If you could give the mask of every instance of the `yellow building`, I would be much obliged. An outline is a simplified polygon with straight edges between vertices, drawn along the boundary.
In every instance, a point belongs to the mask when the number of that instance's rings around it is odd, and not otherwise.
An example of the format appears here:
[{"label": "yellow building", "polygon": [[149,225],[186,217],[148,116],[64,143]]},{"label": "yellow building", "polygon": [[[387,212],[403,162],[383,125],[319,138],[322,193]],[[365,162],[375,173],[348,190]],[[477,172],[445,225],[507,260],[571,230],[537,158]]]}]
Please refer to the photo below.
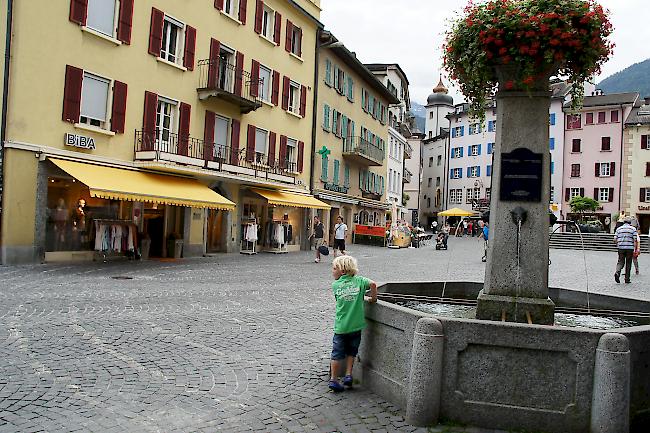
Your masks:
[{"label": "yellow building", "polygon": [[320,36],[317,111],[318,125],[316,129],[316,148],[314,159],[313,194],[331,206],[331,210],[320,212],[325,227],[329,229],[329,237],[333,239],[333,229],[339,214],[356,238],[373,234],[379,236],[385,232],[386,213],[390,206],[385,201],[387,171],[386,144],[388,140],[388,106],[400,102],[350,51],[329,32],[323,31]]},{"label": "yellow building", "polygon": [[642,234],[647,234],[650,230],[650,96],[643,100],[639,100],[628,117],[625,121],[623,144],[622,203],[622,209],[629,215],[636,215]]},{"label": "yellow building", "polygon": [[320,0],[218,0],[186,3],[175,0],[32,0],[13,2],[9,84],[3,93],[8,95],[4,149],[1,249],[3,263],[80,259],[112,255],[137,255],[138,246],[151,257],[188,256],[253,249],[253,244],[241,239],[257,239],[256,250],[289,251],[307,247],[308,208],[329,208],[309,195],[316,54],[315,50],[320,10]]}]

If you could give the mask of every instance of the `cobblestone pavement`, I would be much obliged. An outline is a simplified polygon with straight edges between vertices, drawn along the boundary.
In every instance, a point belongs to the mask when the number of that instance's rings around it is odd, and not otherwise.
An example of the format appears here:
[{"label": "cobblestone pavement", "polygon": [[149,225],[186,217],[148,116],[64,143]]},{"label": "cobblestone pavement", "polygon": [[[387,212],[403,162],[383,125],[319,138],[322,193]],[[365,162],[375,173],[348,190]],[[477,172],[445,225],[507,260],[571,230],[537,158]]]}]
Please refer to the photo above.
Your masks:
[{"label": "cobblestone pavement", "polygon": [[[228,255],[172,262],[121,262],[0,268],[0,432],[60,431],[145,432],[231,431],[236,432],[390,432],[427,431],[407,426],[397,408],[362,388],[339,394],[328,393],[326,386],[333,311],[329,258],[320,264],[313,263],[311,251],[279,256],[267,254],[254,256]],[[431,246],[420,249],[391,250],[374,247],[352,246],[352,253],[359,259],[362,273],[378,281],[453,279],[479,281],[483,279],[482,244],[474,239],[450,239],[450,251],[435,251]],[[588,252],[590,290],[647,299],[650,257],[641,256],[642,273],[631,285],[615,285],[612,276],[615,258],[613,253]],[[582,252],[552,250],[551,285],[585,287]],[[469,428],[442,426],[428,431],[460,432],[486,431]]]}]

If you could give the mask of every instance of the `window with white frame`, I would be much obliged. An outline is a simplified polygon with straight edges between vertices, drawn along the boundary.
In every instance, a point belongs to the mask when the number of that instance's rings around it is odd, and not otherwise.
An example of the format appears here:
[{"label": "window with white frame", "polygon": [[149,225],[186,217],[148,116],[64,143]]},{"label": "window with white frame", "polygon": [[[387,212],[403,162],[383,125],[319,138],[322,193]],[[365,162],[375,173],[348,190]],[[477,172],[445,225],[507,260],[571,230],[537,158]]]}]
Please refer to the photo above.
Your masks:
[{"label": "window with white frame", "polygon": [[259,87],[259,95],[262,100],[269,102],[271,97],[271,89],[272,71],[268,68],[260,64],[259,71],[259,76],[260,80]]},{"label": "window with white frame", "polygon": [[551,186],[550,191],[550,201],[551,203],[554,202],[554,196],[555,191],[554,186]]},{"label": "window with white frame", "polygon": [[479,175],[479,166],[473,166],[471,167],[470,168],[470,176],[468,177],[478,177]]},{"label": "window with white frame", "polygon": [[267,151],[268,135],[268,131],[256,127],[255,136],[255,144],[256,162],[263,162]]},{"label": "window with white frame", "polygon": [[473,190],[468,188],[466,191],[466,201],[465,199],[466,204],[470,204],[472,203],[473,195]]},{"label": "window with white frame", "polygon": [[610,198],[610,189],[608,188],[599,188],[598,200],[601,202],[608,202]]},{"label": "window with white frame", "polygon": [[611,175],[610,164],[611,163],[600,163],[599,172],[600,177],[608,177]]},{"label": "window with white frame", "polygon": [[462,176],[462,168],[457,168],[453,169],[453,176],[451,176],[455,179],[460,179]]},{"label": "window with white frame", "polygon": [[479,123],[469,124],[469,135],[474,135],[480,133],[480,127]]},{"label": "window with white frame", "polygon": [[224,0],[224,6],[223,11],[229,15],[233,17],[237,18],[239,14],[239,0]]},{"label": "window with white frame", "polygon": [[650,202],[650,188],[645,188],[645,202]]},{"label": "window with white frame", "polygon": [[296,171],[297,151],[297,140],[289,138],[287,140],[286,163],[286,167],[292,171]]},{"label": "window with white frame", "polygon": [[479,200],[480,198],[481,188],[479,187],[473,189],[473,196],[474,200]]},{"label": "window with white frame", "polygon": [[116,0],[88,0],[86,26],[87,27],[110,37],[114,37],[116,26]]},{"label": "window with white frame", "polygon": [[393,192],[393,170],[391,169],[389,169],[389,191]]},{"label": "window with white frame", "polygon": [[215,121],[215,141],[214,154],[215,158],[222,159],[227,158],[227,151],[229,132],[230,119],[220,116],[216,116]]},{"label": "window with white frame", "polygon": [[111,80],[94,75],[84,71],[83,77],[82,88],[81,105],[80,122],[89,125],[101,128],[105,128],[107,124],[107,117],[109,96]]},{"label": "window with white frame", "polygon": [[459,137],[457,136],[462,136],[462,128],[463,127],[459,126],[454,128],[453,129],[454,134],[452,135]]},{"label": "window with white frame", "polygon": [[[158,102],[156,116],[156,140],[162,147],[170,145],[170,135],[176,133],[176,121],[178,106],[178,102],[173,100],[158,96]],[[173,151],[173,149],[167,149],[163,148],[162,151]]]},{"label": "window with white frame", "polygon": [[485,193],[485,198],[488,200],[490,200],[491,196],[491,188],[486,188]]},{"label": "window with white frame", "polygon": [[[301,56],[301,46],[302,32],[300,28],[294,25],[292,29],[291,48],[291,52],[297,56]],[[341,88],[343,85],[343,83],[340,83]]]},{"label": "window with white frame", "polygon": [[470,155],[473,156],[478,156],[479,154],[479,146],[477,145],[474,145],[470,146]]},{"label": "window with white frame", "polygon": [[268,39],[272,41],[274,34],[274,29],[275,11],[267,6],[269,5],[264,4],[262,14],[262,25],[261,34]]},{"label": "window with white frame", "polygon": [[456,158],[461,158],[462,156],[462,148],[458,147],[453,149],[454,154],[453,157]]},{"label": "window with white frame", "polygon": [[462,189],[457,189],[456,192],[456,202],[457,204],[461,204],[462,203],[462,199],[463,191]]},{"label": "window with white frame", "polygon": [[160,57],[165,60],[174,63],[180,62],[182,59],[184,37],[183,37],[185,25],[181,22],[169,16],[165,15],[164,20],[163,27],[162,44]]},{"label": "window with white frame", "polygon": [[573,197],[578,197],[581,195],[580,192],[580,188],[570,188],[570,199],[575,198]]},{"label": "window with white frame", "polygon": [[289,90],[289,103],[288,107],[290,112],[297,114],[299,113],[300,101],[300,85],[292,81],[291,80]]}]

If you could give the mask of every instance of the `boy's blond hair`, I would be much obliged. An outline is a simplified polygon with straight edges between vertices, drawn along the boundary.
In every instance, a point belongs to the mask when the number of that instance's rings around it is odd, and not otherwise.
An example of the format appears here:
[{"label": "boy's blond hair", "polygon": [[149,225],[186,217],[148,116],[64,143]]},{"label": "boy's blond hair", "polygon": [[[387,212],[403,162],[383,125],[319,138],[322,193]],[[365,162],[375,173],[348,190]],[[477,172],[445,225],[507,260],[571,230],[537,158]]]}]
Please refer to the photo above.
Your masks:
[{"label": "boy's blond hair", "polygon": [[346,255],[338,257],[334,259],[332,263],[334,268],[340,271],[344,274],[351,276],[355,276],[358,272],[358,266],[357,261],[354,257]]}]

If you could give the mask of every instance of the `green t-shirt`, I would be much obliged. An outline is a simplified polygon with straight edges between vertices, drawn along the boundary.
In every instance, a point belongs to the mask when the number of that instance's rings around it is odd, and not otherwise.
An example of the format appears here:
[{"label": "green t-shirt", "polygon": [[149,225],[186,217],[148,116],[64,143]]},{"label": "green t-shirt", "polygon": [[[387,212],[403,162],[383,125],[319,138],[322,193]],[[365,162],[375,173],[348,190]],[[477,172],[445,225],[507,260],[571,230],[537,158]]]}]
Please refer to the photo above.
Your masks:
[{"label": "green t-shirt", "polygon": [[370,284],[370,280],[361,276],[355,276],[343,275],[331,285],[336,301],[336,311],[334,329],[335,334],[345,334],[355,332],[365,328],[364,299],[364,295]]}]

